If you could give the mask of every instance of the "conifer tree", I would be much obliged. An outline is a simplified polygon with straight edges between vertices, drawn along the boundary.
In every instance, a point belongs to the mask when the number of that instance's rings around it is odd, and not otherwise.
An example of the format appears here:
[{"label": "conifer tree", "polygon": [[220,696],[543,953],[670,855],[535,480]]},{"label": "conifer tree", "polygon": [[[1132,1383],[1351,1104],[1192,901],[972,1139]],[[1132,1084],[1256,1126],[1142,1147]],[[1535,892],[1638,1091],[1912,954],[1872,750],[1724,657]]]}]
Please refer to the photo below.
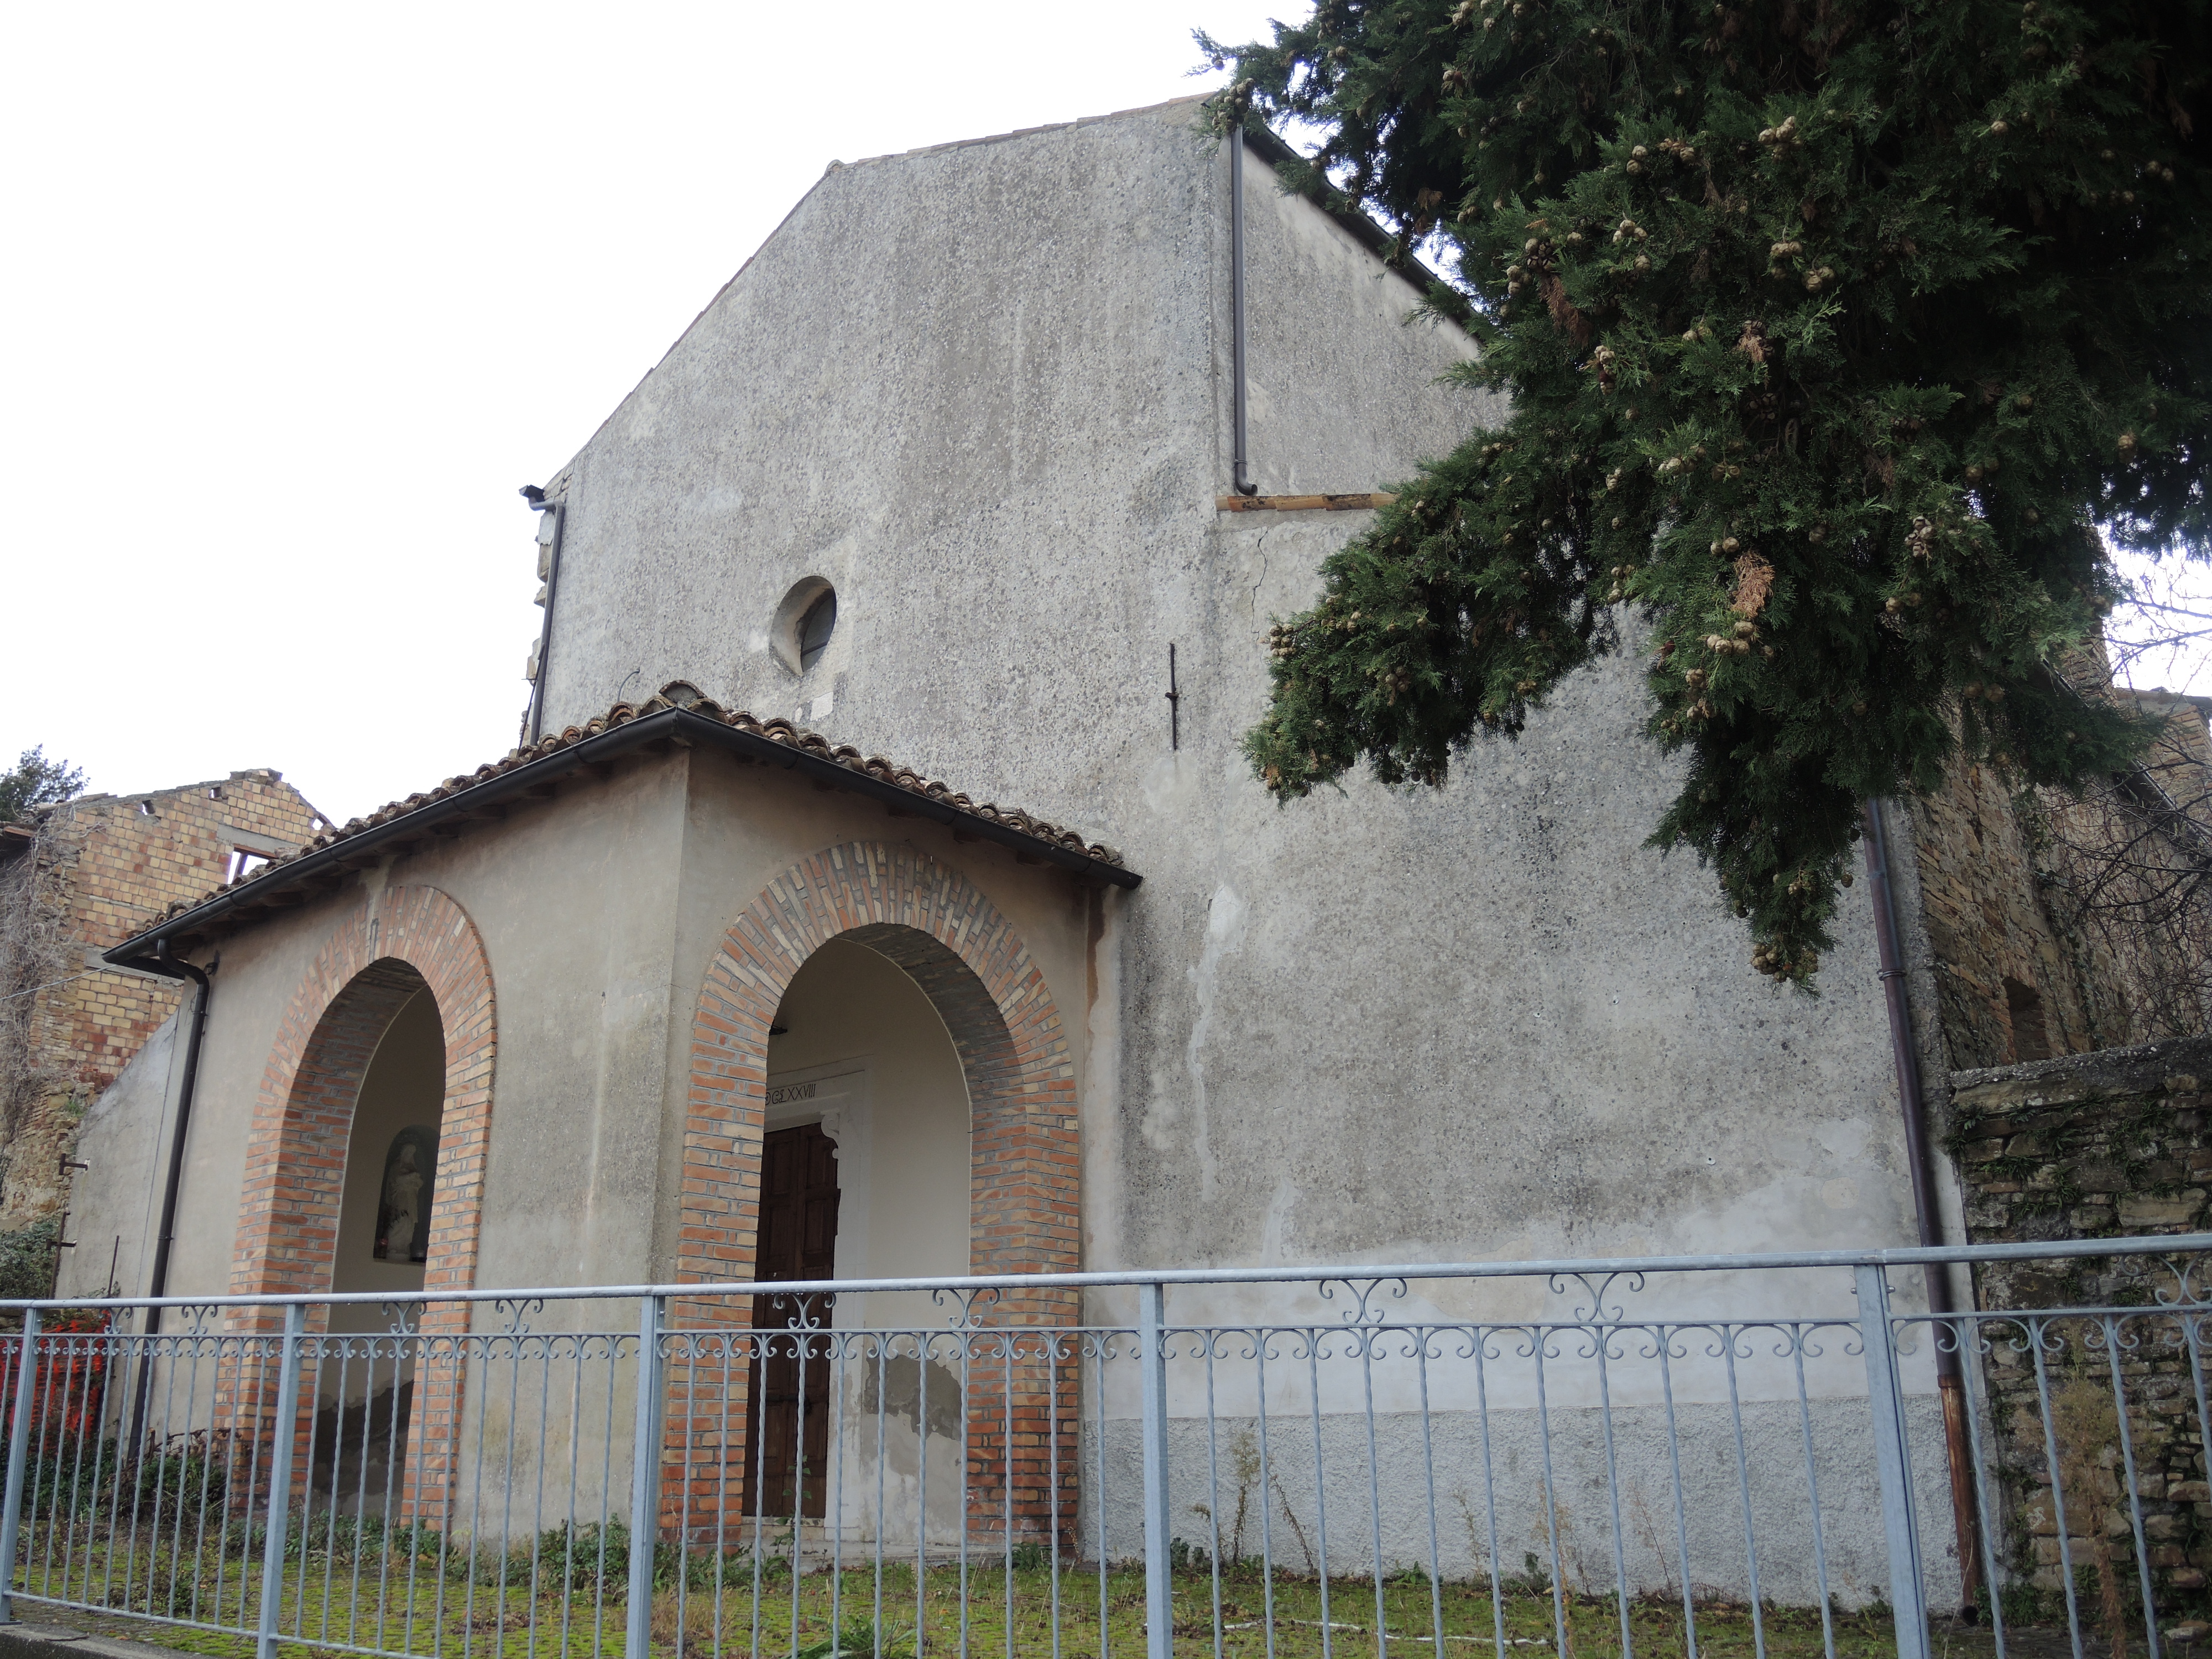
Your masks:
[{"label": "conifer tree", "polygon": [[1319,602],[1272,630],[1273,702],[1245,747],[1268,789],[1295,799],[1365,763],[1388,784],[1436,785],[1484,738],[1515,734],[1561,678],[1598,653],[1648,642],[1649,738],[1681,759],[1681,787],[1651,839],[1706,860],[1751,933],[1759,970],[1803,985],[1816,971],[1866,798],[1929,787],[1967,758],[2030,784],[2072,787],[2128,763],[2148,738],[2139,721],[2075,689],[2063,669],[2124,592],[2109,545],[2200,560],[2212,554],[2203,490],[2212,349],[2212,203],[2204,155],[2212,10],[2206,0],[1328,0],[1266,44],[1202,46],[1237,76],[1211,106],[1218,124],[1293,117],[1327,136],[1293,185],[1383,217],[1407,246],[1440,244],[1462,280],[1431,303],[1461,318],[1482,348],[1464,379],[1510,393],[1510,417],[1428,466],[1325,567]]}]

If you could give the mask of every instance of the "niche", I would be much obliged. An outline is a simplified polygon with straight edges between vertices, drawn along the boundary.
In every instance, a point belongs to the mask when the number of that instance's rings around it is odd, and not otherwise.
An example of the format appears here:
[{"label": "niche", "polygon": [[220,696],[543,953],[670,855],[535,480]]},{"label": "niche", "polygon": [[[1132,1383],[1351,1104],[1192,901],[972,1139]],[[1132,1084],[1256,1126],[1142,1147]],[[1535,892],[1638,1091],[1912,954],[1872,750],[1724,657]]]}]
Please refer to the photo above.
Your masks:
[{"label": "niche", "polygon": [[434,1193],[438,1129],[416,1124],[402,1129],[392,1138],[384,1161],[372,1251],[374,1261],[420,1265],[426,1263]]}]

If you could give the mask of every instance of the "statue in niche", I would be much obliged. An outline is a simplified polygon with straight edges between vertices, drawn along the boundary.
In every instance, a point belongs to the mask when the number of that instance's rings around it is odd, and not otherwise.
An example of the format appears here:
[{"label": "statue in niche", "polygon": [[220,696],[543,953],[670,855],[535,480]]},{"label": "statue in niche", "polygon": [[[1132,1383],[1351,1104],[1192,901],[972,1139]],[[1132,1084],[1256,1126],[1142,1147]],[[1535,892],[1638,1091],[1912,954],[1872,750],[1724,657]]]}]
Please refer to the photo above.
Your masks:
[{"label": "statue in niche", "polygon": [[434,1195],[437,1132],[417,1125],[401,1130],[393,1139],[385,1161],[373,1255],[377,1260],[419,1265],[427,1262],[428,1225]]}]

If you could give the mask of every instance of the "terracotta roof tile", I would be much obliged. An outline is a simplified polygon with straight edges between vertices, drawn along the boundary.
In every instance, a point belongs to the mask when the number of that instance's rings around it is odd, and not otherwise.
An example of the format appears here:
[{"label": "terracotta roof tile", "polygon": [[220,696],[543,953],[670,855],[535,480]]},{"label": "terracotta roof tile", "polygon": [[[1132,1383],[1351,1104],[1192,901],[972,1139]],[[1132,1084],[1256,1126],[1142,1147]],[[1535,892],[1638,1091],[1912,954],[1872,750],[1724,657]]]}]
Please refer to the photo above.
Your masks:
[{"label": "terracotta roof tile", "polygon": [[277,856],[198,898],[173,903],[145,932],[211,900],[270,880],[301,857],[355,837],[605,732],[675,707],[828,761],[967,815],[1108,865],[1123,866],[1120,853],[1068,829],[1017,809],[981,802],[882,757],[866,757],[852,745],[840,745],[779,717],[763,720],[744,710],[726,710],[684,681],[672,682],[643,703],[618,702],[603,714],[479,767],[472,773],[448,778],[429,791],[416,793],[319,836],[291,853]]}]

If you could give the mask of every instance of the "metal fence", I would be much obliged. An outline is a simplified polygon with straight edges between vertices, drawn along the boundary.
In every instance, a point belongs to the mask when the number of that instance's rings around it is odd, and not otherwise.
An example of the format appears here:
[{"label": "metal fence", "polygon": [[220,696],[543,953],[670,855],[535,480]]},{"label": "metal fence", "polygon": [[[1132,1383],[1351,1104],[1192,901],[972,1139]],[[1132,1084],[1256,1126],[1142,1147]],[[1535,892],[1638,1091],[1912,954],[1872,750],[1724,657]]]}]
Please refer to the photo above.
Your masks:
[{"label": "metal fence", "polygon": [[[489,1291],[467,1296],[6,1304],[23,1329],[8,1336],[4,1617],[37,1607],[195,1631],[194,1645],[274,1657],[279,1646],[368,1654],[917,1659],[939,1651],[1073,1659],[1277,1659],[1538,1648],[1570,1655],[1929,1653],[1931,1628],[1992,1650],[2145,1651],[2209,1635],[2203,1255],[2212,1236],[1963,1250],[750,1285]],[[1921,1291],[1927,1263],[1974,1278],[1973,1312],[1930,1317]]]}]

